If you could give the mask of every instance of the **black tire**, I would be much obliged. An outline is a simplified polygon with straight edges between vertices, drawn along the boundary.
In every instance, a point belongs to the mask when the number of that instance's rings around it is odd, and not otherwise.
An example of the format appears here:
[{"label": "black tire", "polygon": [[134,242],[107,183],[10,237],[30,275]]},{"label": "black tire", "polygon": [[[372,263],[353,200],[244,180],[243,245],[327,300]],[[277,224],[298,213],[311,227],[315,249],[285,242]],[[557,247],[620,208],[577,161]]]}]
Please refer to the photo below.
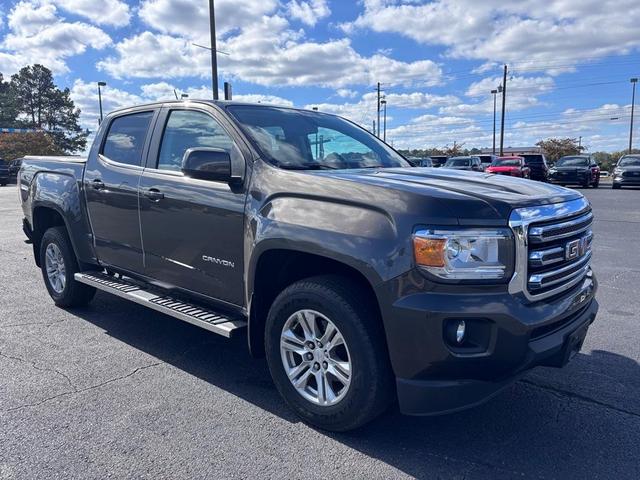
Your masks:
[{"label": "black tire", "polygon": [[[279,392],[292,409],[307,423],[328,431],[346,431],[355,429],[369,422],[386,410],[395,396],[394,379],[391,369],[380,315],[365,291],[342,277],[328,275],[315,277],[296,282],[280,293],[272,305],[266,322],[265,341],[266,357],[273,380]],[[294,387],[285,372],[280,351],[280,338],[283,328],[290,316],[302,309],[314,310],[331,319],[342,335],[348,347],[352,368],[351,382],[345,396],[333,406],[320,406],[304,398]]]},{"label": "black tire", "polygon": [[621,187],[621,185],[619,184],[613,183],[612,185],[612,189],[620,189]]},{"label": "black tire", "polygon": [[[74,274],[80,271],[77,260],[67,233],[64,227],[52,227],[45,232],[40,243],[40,259],[41,269],[45,285],[51,297],[56,305],[60,307],[66,307],[83,306],[89,303],[96,293],[96,289],[87,285],[77,282],[74,278]],[[63,289],[58,292],[53,286],[47,273],[46,251],[49,244],[54,244],[61,251],[65,272],[65,284]]]}]

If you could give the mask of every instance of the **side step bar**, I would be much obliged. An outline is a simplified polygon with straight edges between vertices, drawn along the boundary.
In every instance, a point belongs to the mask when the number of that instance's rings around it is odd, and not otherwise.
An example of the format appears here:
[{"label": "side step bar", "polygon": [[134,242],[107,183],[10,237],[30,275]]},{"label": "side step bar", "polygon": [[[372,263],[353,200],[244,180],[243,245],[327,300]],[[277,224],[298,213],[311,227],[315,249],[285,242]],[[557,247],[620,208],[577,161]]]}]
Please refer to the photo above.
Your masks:
[{"label": "side step bar", "polygon": [[120,278],[115,278],[98,272],[81,272],[74,275],[75,280],[160,312],[229,338],[236,331],[246,326],[246,321],[230,319],[208,309],[181,301],[165,295],[159,295]]}]

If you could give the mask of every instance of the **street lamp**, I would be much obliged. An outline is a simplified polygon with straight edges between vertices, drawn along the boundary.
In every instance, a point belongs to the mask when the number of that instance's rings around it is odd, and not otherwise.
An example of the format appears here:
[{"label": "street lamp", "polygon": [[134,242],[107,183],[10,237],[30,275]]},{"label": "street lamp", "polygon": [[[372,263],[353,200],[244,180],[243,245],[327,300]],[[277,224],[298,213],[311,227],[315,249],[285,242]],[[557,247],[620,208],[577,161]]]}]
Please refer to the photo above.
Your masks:
[{"label": "street lamp", "polygon": [[633,153],[632,152],[633,132],[634,113],[635,99],[635,95],[636,83],[638,82],[638,78],[631,78],[630,81],[632,84],[632,93],[631,116],[630,124],[629,145],[629,154]]},{"label": "street lamp", "polygon": [[383,141],[386,142],[386,127],[387,107],[387,102],[385,98],[383,98],[380,102],[383,108],[384,113],[383,114]]},{"label": "street lamp", "polygon": [[100,110],[99,125],[100,125],[103,119],[102,96],[101,98],[101,87],[105,87],[106,86],[106,82],[102,81],[100,81],[96,84],[98,85],[99,103],[99,112]]},{"label": "street lamp", "polygon": [[491,94],[493,94],[493,146],[492,150],[494,156],[496,152],[496,96],[498,92],[498,89],[493,89],[495,90],[491,90]]}]

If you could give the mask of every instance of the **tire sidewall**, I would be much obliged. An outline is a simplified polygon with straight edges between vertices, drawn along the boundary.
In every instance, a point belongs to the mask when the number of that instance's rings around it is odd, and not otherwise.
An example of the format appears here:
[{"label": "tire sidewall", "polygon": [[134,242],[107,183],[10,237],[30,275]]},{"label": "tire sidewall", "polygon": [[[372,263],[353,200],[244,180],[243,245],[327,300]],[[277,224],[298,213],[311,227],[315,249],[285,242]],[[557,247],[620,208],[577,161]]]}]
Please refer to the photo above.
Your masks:
[{"label": "tire sidewall", "polygon": [[[71,296],[72,284],[74,280],[74,274],[77,270],[75,256],[71,250],[66,234],[59,229],[55,228],[51,228],[45,232],[42,238],[40,248],[40,261],[44,282],[48,292],[56,304],[66,304]],[[53,243],[61,250],[65,268],[65,287],[61,293],[56,292],[51,285],[46,270],[46,250],[48,245]]]},{"label": "tire sidewall", "polygon": [[[372,352],[367,347],[367,343],[363,342],[362,333],[357,326],[363,319],[353,318],[359,314],[351,308],[345,308],[345,304],[329,296],[320,294],[312,289],[299,288],[278,297],[271,308],[266,325],[265,345],[268,364],[271,374],[280,393],[291,407],[302,417],[311,423],[327,428],[345,421],[345,418],[356,418],[361,405],[367,402],[368,383],[375,381],[376,372],[372,365],[376,360],[371,358]],[[347,345],[351,361],[352,375],[348,393],[337,404],[330,406],[317,405],[302,397],[291,383],[282,364],[280,349],[280,337],[285,323],[292,314],[303,309],[317,310],[331,320],[341,333]]]}]

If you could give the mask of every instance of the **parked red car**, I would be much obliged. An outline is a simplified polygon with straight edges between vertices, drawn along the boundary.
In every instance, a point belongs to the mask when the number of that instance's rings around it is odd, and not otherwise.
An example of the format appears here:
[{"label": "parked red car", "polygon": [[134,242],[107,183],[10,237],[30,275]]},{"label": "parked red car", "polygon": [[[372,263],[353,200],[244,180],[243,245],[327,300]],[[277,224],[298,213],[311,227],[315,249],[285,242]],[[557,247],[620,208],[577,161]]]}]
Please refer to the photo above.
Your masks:
[{"label": "parked red car", "polygon": [[526,164],[524,158],[517,156],[505,156],[503,157],[497,157],[485,171],[488,173],[507,175],[525,178],[530,178],[530,169]]}]

